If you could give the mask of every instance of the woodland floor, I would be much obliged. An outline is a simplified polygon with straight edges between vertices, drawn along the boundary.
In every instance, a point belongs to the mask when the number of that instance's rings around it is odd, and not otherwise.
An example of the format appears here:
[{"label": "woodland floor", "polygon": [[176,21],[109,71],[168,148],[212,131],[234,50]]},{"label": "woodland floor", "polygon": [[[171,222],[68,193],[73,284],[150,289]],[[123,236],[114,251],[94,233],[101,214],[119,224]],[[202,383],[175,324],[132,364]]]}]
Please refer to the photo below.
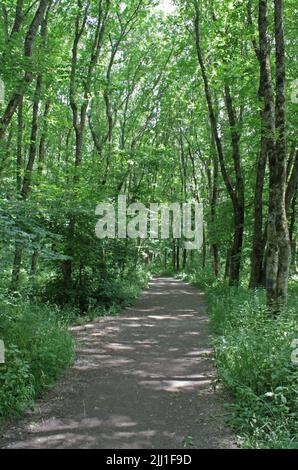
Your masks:
[{"label": "woodland floor", "polygon": [[185,443],[194,448],[236,448],[235,443],[230,431],[224,424],[224,402],[227,398],[219,387],[214,385],[215,372],[212,362],[212,350],[210,345],[209,326],[203,295],[196,289],[183,282],[170,278],[159,278],[153,280],[136,305],[118,317],[106,318],[72,329],[78,341],[77,361],[57,385],[38,402],[35,410],[30,412],[16,425],[8,428],[0,438],[0,448],[65,448],[130,449],[181,449]]}]

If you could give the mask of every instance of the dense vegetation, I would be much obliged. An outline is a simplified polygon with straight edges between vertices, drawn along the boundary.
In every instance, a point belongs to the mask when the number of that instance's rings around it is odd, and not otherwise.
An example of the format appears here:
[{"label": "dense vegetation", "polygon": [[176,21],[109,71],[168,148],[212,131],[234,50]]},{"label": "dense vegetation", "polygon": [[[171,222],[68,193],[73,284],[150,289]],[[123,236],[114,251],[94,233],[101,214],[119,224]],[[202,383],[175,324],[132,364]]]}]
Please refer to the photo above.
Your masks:
[{"label": "dense vegetation", "polygon": [[[146,282],[149,273],[186,272],[191,280],[206,289],[214,325],[216,356],[220,377],[234,394],[233,423],[246,446],[298,447],[297,366],[291,363],[291,343],[297,336],[297,182],[298,178],[297,127],[297,5],[295,0],[230,0],[176,0],[175,7],[166,1],[162,12],[154,0],[0,0],[0,264],[0,337],[6,344],[6,363],[0,366],[0,418],[23,410],[43,388],[49,386],[73,358],[74,345],[67,331],[69,323],[116,311],[132,302]],[[99,203],[116,203],[119,194],[126,195],[129,203],[182,203],[191,200],[204,203],[204,240],[201,250],[186,251],[183,239],[99,239],[95,237],[96,207]]]},{"label": "dense vegetation", "polygon": [[235,399],[233,404],[228,405],[228,419],[238,436],[240,445],[250,448],[298,448],[298,420],[297,391],[298,369],[290,360],[292,352],[291,345],[292,339],[297,337],[297,311],[298,301],[297,282],[290,285],[289,310],[276,319],[268,315],[265,296],[262,290],[249,290],[245,287],[235,289],[215,279],[212,273],[205,271],[187,274],[188,279],[207,293],[210,314],[213,323],[215,358],[220,378]]}]

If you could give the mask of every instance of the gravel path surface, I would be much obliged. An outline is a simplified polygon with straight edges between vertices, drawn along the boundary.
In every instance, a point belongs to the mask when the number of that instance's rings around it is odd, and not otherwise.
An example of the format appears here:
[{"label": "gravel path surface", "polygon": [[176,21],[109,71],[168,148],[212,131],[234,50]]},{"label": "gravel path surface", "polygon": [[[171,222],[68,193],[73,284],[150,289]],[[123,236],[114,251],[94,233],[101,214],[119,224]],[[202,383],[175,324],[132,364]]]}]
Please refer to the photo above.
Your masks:
[{"label": "gravel path surface", "polygon": [[38,402],[35,410],[28,413],[16,426],[10,427],[0,439],[0,448],[83,448],[106,449],[181,449],[185,446],[196,448],[236,448],[231,431],[224,425],[224,412],[223,403],[226,398],[222,390],[214,385],[215,372],[212,362],[212,350],[210,345],[209,326],[203,295],[194,287],[173,278],[159,278],[153,280],[136,305],[117,317],[102,319],[93,323],[72,329],[78,340],[78,354],[76,363],[56,386]]}]

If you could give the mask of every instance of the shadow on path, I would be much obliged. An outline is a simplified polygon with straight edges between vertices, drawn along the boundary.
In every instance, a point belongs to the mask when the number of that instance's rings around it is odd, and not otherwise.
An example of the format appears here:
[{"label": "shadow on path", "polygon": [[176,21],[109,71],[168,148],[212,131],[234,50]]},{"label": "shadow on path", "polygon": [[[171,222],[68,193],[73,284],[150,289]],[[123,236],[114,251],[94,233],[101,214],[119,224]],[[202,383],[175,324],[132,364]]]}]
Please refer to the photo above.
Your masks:
[{"label": "shadow on path", "polygon": [[130,449],[181,449],[185,438],[191,435],[194,448],[231,448],[236,447],[230,432],[224,425],[223,412],[223,392],[215,388],[213,383],[215,371],[212,365],[208,319],[205,314],[205,306],[202,294],[192,287],[180,281],[170,278],[154,279],[134,308],[126,310],[120,317],[102,319],[96,322],[72,329],[78,340],[78,358],[73,368],[68,371],[65,378],[37,405],[37,409],[29,414],[16,426],[8,430],[0,442],[1,448],[65,448]]}]

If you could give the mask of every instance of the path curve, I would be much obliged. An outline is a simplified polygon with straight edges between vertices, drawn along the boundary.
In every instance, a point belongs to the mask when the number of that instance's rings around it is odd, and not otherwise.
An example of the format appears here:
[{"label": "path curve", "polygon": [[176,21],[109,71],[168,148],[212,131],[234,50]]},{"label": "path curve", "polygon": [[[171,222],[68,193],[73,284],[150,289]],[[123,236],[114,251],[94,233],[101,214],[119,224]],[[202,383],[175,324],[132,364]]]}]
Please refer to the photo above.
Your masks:
[{"label": "path curve", "polygon": [[196,448],[235,448],[230,431],[224,426],[223,409],[224,393],[214,385],[215,371],[212,364],[208,319],[205,313],[206,308],[202,294],[192,286],[172,278],[159,278],[153,280],[136,305],[118,317],[108,318],[80,327],[72,328],[79,341],[78,356],[75,366],[67,372],[65,377],[38,405],[34,412],[29,412],[17,426],[10,428],[0,440],[0,448],[65,448],[128,449],[181,449],[186,442]]}]

